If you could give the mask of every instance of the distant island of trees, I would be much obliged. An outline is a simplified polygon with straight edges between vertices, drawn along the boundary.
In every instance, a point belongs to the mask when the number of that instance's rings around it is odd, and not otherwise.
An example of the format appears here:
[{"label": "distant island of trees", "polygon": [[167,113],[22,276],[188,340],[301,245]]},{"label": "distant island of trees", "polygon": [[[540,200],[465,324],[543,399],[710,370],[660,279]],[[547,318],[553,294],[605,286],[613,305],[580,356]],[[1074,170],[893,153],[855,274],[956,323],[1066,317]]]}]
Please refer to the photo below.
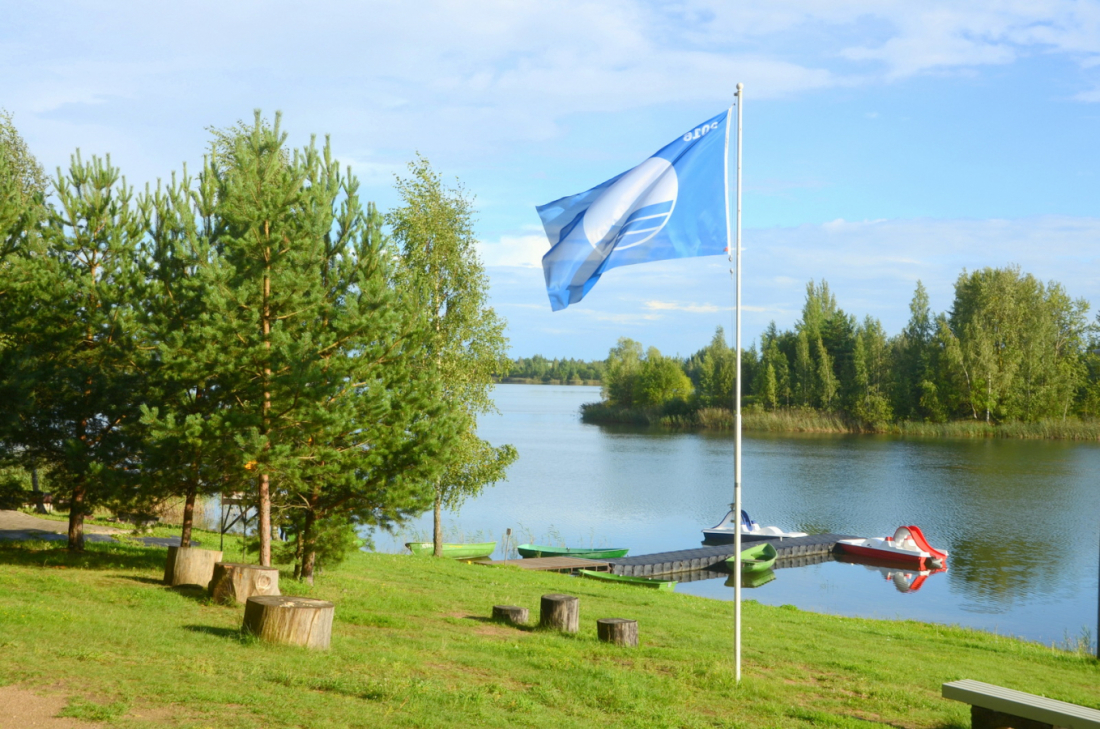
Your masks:
[{"label": "distant island of trees", "polygon": [[[868,315],[861,320],[839,308],[826,282],[809,282],[801,318],[791,330],[781,331],[772,322],[757,345],[742,351],[743,427],[747,430],[861,432],[939,435],[1038,437],[1100,439],[1100,321],[1089,322],[1087,301],[1071,298],[1058,282],[1044,283],[1014,267],[960,273],[951,310],[933,315],[925,287],[918,281],[910,307],[910,320],[901,333],[889,337],[878,320]],[[711,343],[686,359],[668,357],[631,339],[621,338],[604,362],[517,358],[506,382],[597,381],[602,385],[603,402],[587,404],[581,411],[585,422],[657,425],[672,428],[731,429],[735,355],[719,327]]]},{"label": "distant island of trees", "polygon": [[576,359],[549,359],[541,355],[530,357],[520,357],[512,360],[507,374],[498,376],[497,382],[513,384],[543,384],[596,385],[601,384],[606,364],[604,361],[587,361]]}]

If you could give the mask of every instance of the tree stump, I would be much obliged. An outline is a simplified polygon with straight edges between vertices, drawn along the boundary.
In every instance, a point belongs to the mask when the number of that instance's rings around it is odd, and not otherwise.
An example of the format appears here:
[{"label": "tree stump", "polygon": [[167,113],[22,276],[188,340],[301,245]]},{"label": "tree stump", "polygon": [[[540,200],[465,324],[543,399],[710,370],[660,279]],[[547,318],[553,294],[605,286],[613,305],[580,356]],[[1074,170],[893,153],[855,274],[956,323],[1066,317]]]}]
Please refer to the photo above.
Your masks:
[{"label": "tree stump", "polygon": [[277,568],[249,564],[217,562],[214,566],[213,575],[207,588],[212,598],[220,604],[232,605],[246,602],[248,598],[257,595],[280,595],[279,586],[279,572]]},{"label": "tree stump", "polygon": [[309,598],[266,595],[247,598],[242,628],[265,641],[278,644],[295,645],[322,650],[329,649],[334,611],[334,603]]},{"label": "tree stump", "polygon": [[579,598],[561,594],[549,594],[541,596],[540,615],[540,627],[548,627],[571,633],[577,633],[579,629]]},{"label": "tree stump", "polygon": [[492,619],[496,621],[507,622],[518,625],[523,625],[527,623],[529,618],[529,609],[516,606],[497,605],[492,608]]},{"label": "tree stump", "polygon": [[168,547],[168,551],[164,579],[165,584],[172,586],[195,585],[204,588],[208,586],[212,578],[215,564],[221,561],[223,553],[221,551],[200,549],[192,547]]},{"label": "tree stump", "polygon": [[638,643],[638,621],[618,618],[597,619],[597,636],[600,641],[607,642],[626,647],[636,647]]}]

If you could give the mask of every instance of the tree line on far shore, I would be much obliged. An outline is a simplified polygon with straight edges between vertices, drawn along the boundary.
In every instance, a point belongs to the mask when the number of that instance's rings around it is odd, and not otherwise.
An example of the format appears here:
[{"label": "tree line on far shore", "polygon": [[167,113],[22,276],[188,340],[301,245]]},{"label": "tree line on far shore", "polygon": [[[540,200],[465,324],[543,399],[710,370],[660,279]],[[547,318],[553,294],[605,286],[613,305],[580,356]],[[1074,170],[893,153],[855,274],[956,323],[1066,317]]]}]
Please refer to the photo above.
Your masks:
[{"label": "tree line on far shore", "polygon": [[530,357],[517,357],[509,363],[507,373],[497,378],[502,382],[538,384],[567,384],[571,385],[596,384],[602,381],[605,365],[603,361],[586,361],[578,359],[549,359],[541,355]]},{"label": "tree line on far shore", "polygon": [[476,417],[490,409],[492,375],[506,367],[504,323],[487,304],[487,278],[475,251],[470,200],[462,189],[447,188],[423,158],[410,163],[408,177],[396,181],[401,204],[385,215],[359,197],[357,179],[334,159],[328,143],[289,148],[277,114],[272,124],[256,113],[255,121],[213,131],[199,174],[173,173],[167,182],[135,192],[108,158],[73,156],[69,168],[48,179],[5,114],[0,118],[0,497],[23,500],[32,479],[44,473],[56,501],[69,511],[69,548],[83,550],[83,519],[97,508],[140,513],[172,499],[185,502],[181,543],[188,547],[196,497],[242,492],[258,514],[258,560],[271,564],[273,525],[295,537],[283,547],[302,578],[311,581],[318,555],[339,559],[341,550],[358,544],[357,529],[393,526],[435,507],[437,542],[441,541],[440,512],[500,478],[516,454],[511,446],[493,447],[476,436]]},{"label": "tree line on far shore", "polygon": [[[875,317],[858,318],[840,309],[826,282],[808,284],[802,315],[791,330],[780,331],[773,322],[755,345],[742,352],[743,407],[750,412],[825,414],[842,419],[853,430],[877,431],[901,423],[979,422],[991,425],[1077,419],[1094,420],[1100,415],[1100,322],[1089,322],[1087,301],[1070,297],[1061,284],[1041,281],[1015,267],[962,271],[955,284],[955,297],[950,311],[933,314],[925,287],[918,281],[910,307],[910,321],[900,333],[890,337]],[[710,344],[684,360],[671,358],[624,337],[609,353],[603,384],[604,402],[585,408],[588,420],[650,422],[663,418],[667,424],[697,425],[724,420],[715,413],[732,409],[736,357],[720,327]]]}]

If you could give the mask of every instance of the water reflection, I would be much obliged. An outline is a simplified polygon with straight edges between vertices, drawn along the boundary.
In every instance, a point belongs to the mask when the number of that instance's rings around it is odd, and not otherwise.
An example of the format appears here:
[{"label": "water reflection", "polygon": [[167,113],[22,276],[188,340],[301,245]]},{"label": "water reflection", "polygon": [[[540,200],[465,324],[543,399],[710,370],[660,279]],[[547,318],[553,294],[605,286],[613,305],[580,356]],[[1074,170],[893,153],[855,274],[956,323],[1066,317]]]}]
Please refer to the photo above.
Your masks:
[{"label": "water reflection", "polygon": [[[950,552],[950,570],[945,576],[934,575],[907,593],[876,588],[883,575],[834,561],[777,570],[778,577],[752,593],[755,600],[835,613],[908,618],[969,625],[1051,641],[1096,625],[1098,519],[1100,513],[1100,445],[1040,441],[903,439],[885,436],[747,434],[744,441],[743,483],[745,507],[757,522],[810,533],[830,532],[868,537],[892,533],[898,524],[919,524],[931,544]],[[509,527],[520,541],[571,546],[628,546],[632,555],[691,548],[701,543],[702,529],[718,523],[732,499],[732,439],[726,434],[669,433],[586,425],[578,420],[579,405],[598,398],[598,388],[504,385],[494,393],[502,414],[483,419],[479,431],[494,444],[513,443],[521,454],[506,482],[490,489],[444,520],[448,531],[485,541],[501,538]],[[679,591],[732,600],[725,574],[710,579],[682,582]],[[429,515],[413,526],[423,534],[431,533]],[[410,538],[403,533],[392,540],[392,552]]]},{"label": "water reflection", "polygon": [[924,583],[931,575],[945,572],[949,569],[945,566],[934,569],[917,570],[906,568],[884,561],[861,559],[854,559],[845,555],[837,555],[836,561],[842,563],[858,566],[877,574],[886,581],[891,583],[898,592],[903,594],[914,593],[920,590]]},{"label": "water reflection", "polygon": [[[741,583],[742,588],[747,588],[751,589],[758,588],[775,580],[776,576],[774,570],[768,568],[768,570],[752,573],[746,573],[742,574]],[[725,581],[725,586],[730,587],[734,587],[736,583],[734,575],[730,574]]]}]

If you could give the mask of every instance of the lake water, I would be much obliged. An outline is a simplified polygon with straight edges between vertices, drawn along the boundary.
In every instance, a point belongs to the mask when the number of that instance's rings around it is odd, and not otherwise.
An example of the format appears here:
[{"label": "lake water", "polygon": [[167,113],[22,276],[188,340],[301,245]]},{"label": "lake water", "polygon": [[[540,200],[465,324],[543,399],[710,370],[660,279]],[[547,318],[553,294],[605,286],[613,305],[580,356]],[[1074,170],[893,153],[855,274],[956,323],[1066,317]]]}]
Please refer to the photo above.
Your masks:
[{"label": "lake water", "polygon": [[[743,592],[745,599],[827,613],[957,624],[1057,644],[1096,634],[1100,527],[1100,445],[1048,441],[903,439],[885,436],[747,434],[743,441],[743,502],[756,522],[792,530],[882,537],[904,523],[920,525],[932,546],[949,551],[948,572],[933,574],[915,591],[903,592],[908,580],[903,574],[832,561],[805,567],[776,570],[775,581]],[[731,435],[653,432],[634,428],[587,425],[580,422],[579,405],[600,399],[598,387],[500,385],[494,391],[500,414],[482,418],[480,435],[495,444],[512,443],[520,454],[507,479],[444,517],[447,541],[500,541],[509,527],[521,542],[630,547],[632,556],[699,546],[702,528],[717,524],[732,501],[733,443]],[[375,535],[378,549],[398,552],[411,537],[431,538],[430,513],[400,536]],[[733,599],[733,590],[721,578],[678,584],[677,591],[719,599]]]}]

